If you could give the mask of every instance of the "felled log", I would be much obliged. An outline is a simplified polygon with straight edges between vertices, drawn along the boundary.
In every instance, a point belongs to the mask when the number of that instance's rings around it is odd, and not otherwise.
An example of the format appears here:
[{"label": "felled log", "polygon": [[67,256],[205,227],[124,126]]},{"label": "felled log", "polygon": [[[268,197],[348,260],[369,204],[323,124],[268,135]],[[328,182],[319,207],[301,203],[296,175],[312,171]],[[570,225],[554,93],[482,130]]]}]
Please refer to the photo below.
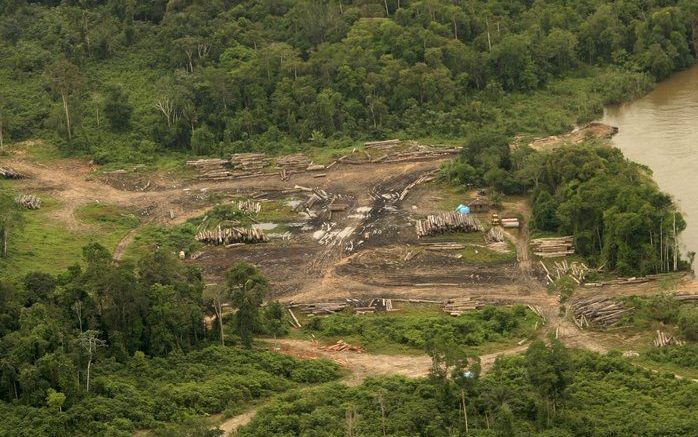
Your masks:
[{"label": "felled log", "polygon": [[392,140],[374,141],[370,142],[366,142],[365,141],[364,146],[368,148],[380,148],[388,146],[394,146],[400,144],[401,141],[398,139],[390,139]]}]

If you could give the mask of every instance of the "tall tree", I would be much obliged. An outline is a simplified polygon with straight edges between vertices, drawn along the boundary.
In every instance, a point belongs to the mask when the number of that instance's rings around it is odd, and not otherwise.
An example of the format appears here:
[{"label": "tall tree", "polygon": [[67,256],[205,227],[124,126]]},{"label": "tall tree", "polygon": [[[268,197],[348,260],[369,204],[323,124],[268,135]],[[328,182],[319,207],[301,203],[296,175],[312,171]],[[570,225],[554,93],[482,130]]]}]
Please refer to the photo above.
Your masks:
[{"label": "tall tree", "polygon": [[23,218],[21,213],[10,194],[6,192],[0,192],[0,254],[3,258],[7,256],[8,248],[9,234],[12,229],[20,226],[23,222]]},{"label": "tall tree", "polygon": [[95,330],[88,330],[81,333],[76,340],[80,348],[84,351],[87,356],[86,373],[86,391],[89,392],[90,388],[90,378],[91,366],[97,352],[98,348],[106,346],[106,342],[100,339],[99,336],[100,332]]},{"label": "tall tree", "polygon": [[64,58],[60,58],[48,67],[46,71],[46,77],[53,92],[58,94],[61,98],[65,115],[65,119],[68,139],[72,140],[72,132],[71,117],[69,103],[69,98],[75,93],[79,91],[82,85],[82,77],[79,68]]},{"label": "tall tree", "polygon": [[259,310],[269,286],[267,281],[258,268],[251,264],[243,261],[240,261],[233,266],[227,274],[227,282],[228,292],[230,293],[233,306],[237,310],[236,317],[237,330],[243,344],[246,348],[251,348],[252,344],[252,334],[258,321],[258,316]]}]

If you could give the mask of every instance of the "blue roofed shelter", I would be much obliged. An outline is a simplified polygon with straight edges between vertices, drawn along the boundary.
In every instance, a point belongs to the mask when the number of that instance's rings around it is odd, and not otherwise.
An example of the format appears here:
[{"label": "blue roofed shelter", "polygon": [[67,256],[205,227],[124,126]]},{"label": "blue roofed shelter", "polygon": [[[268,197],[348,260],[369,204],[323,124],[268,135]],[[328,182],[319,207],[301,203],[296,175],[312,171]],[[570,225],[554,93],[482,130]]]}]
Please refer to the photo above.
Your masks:
[{"label": "blue roofed shelter", "polygon": [[468,206],[461,204],[456,208],[456,211],[462,215],[466,215],[470,213],[470,209]]}]

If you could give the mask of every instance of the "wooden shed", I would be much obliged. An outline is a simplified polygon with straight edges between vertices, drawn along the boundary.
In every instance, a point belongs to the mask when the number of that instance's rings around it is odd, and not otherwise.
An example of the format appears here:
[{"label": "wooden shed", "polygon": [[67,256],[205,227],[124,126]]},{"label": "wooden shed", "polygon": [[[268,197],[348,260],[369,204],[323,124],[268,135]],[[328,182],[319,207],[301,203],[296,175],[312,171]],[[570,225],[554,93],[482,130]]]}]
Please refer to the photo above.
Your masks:
[{"label": "wooden shed", "polygon": [[468,206],[470,209],[471,213],[485,213],[489,211],[490,207],[490,203],[486,199],[478,198],[469,203]]}]

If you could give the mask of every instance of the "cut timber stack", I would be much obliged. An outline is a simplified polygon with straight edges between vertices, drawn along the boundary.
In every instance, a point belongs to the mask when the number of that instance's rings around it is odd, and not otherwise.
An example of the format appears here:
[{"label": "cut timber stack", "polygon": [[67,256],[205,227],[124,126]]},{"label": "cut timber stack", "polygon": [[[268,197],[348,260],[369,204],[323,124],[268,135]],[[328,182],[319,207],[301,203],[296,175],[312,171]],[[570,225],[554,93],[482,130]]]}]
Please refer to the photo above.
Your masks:
[{"label": "cut timber stack", "polygon": [[311,164],[310,159],[306,156],[302,154],[293,154],[280,157],[276,159],[275,164],[276,169],[281,170],[285,170],[287,173],[292,171],[296,173],[300,172],[304,172]]},{"label": "cut timber stack", "polygon": [[21,179],[25,177],[23,174],[12,169],[7,167],[0,167],[0,177],[1,177],[5,179]]},{"label": "cut timber stack", "polygon": [[257,153],[238,153],[232,155],[230,159],[230,164],[234,170],[245,172],[258,173],[265,167],[270,164],[270,159],[265,154]]},{"label": "cut timber stack", "polygon": [[469,297],[466,297],[455,300],[449,301],[443,306],[443,311],[453,316],[459,316],[465,312],[475,310],[483,306],[481,303],[473,300]]},{"label": "cut timber stack", "polygon": [[379,312],[387,312],[398,311],[392,307],[392,299],[381,298],[365,299],[347,298],[346,301],[349,306],[352,306],[357,314],[361,314]]},{"label": "cut timber stack", "polygon": [[30,209],[39,209],[41,206],[41,199],[36,196],[32,195],[20,195],[15,198],[15,203],[20,206]]},{"label": "cut timber stack", "polygon": [[323,303],[314,303],[293,305],[289,305],[289,307],[299,307],[301,312],[301,313],[315,316],[324,315],[329,315],[338,312],[342,311],[349,306],[343,302],[325,302]]},{"label": "cut timber stack", "polygon": [[634,309],[633,307],[629,308],[625,308],[622,304],[609,297],[601,296],[596,296],[589,298],[580,300],[571,304],[574,320],[579,328],[588,327],[592,324],[599,327],[608,328],[620,322],[621,317]]},{"label": "cut timber stack", "polygon": [[498,226],[494,226],[487,232],[486,237],[488,241],[493,242],[503,242],[505,238],[504,232],[502,228]]},{"label": "cut timber stack", "polygon": [[518,228],[520,227],[520,223],[518,219],[519,218],[503,218],[502,217],[501,222],[502,227],[507,228]]},{"label": "cut timber stack", "polygon": [[187,161],[186,164],[195,168],[199,174],[199,179],[206,180],[218,180],[230,178],[232,174],[226,167],[229,161],[222,159],[199,159],[201,160]]},{"label": "cut timber stack", "polygon": [[377,141],[369,142],[365,142],[364,145],[367,148],[379,150],[391,149],[402,142],[398,139],[390,139],[392,140]]},{"label": "cut timber stack", "polygon": [[660,330],[656,330],[657,336],[653,343],[657,347],[665,347],[674,345],[677,346],[681,346],[685,343],[683,341],[673,336],[668,335]]},{"label": "cut timber stack", "polygon": [[226,245],[242,243],[248,243],[252,244],[257,243],[267,242],[268,238],[261,229],[247,228],[237,228],[233,227],[229,228],[221,228],[219,225],[218,228],[214,230],[207,230],[199,232],[195,237],[196,240],[207,244],[220,245]]},{"label": "cut timber stack", "polygon": [[549,238],[540,238],[531,240],[531,245],[535,255],[545,258],[562,257],[574,254],[573,236],[566,236],[565,237]]},{"label": "cut timber stack", "polygon": [[423,220],[417,220],[416,225],[416,230],[418,238],[450,232],[482,232],[483,228],[480,222],[475,218],[471,216],[453,212],[451,213],[444,213],[437,215],[431,215]]}]

